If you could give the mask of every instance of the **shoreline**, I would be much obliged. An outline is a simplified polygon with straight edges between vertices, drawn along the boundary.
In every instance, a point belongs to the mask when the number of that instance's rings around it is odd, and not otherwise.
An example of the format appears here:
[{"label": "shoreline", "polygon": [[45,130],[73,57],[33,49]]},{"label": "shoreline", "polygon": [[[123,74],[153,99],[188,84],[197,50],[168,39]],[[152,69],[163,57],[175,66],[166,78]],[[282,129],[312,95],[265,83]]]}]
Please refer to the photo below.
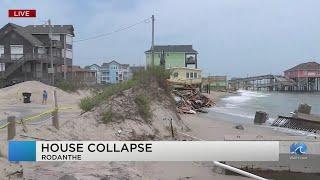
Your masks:
[{"label": "shoreline", "polygon": [[203,94],[214,101],[216,103],[220,101],[222,100],[220,99],[226,98],[224,97],[234,96],[238,94],[238,92],[234,91],[236,92],[220,91],[211,91],[211,93],[210,94],[206,93],[201,93]]},{"label": "shoreline", "polygon": [[[203,114],[199,113],[194,115],[188,115],[184,114],[180,117],[185,120],[190,129],[194,131],[193,136],[198,136],[205,140],[224,140],[221,134],[226,134],[226,136],[231,135],[243,135],[248,134],[245,136],[266,136],[275,138],[280,136],[285,137],[293,136],[300,137],[309,137],[304,134],[294,130],[283,128],[272,127],[267,125],[266,123],[261,125],[256,125],[252,123],[235,122],[230,120],[225,119],[216,117],[209,117],[208,114]],[[216,103],[220,102],[224,98],[237,95],[237,92],[210,91],[212,93],[202,93],[206,96],[211,99]],[[234,127],[240,125],[244,128],[244,130],[238,129]],[[212,130],[217,133],[211,133]]]},{"label": "shoreline", "polygon": [[[255,137],[256,136],[260,136],[258,137],[265,136],[291,136],[289,133],[278,131],[263,125],[258,125],[243,123],[238,123],[221,119],[223,118],[212,117],[205,114],[198,113],[192,115],[184,114],[180,115],[187,125],[191,130],[187,134],[197,137],[204,140],[221,140],[219,141],[225,140],[225,136],[237,136],[242,135]],[[223,98],[231,96],[236,95],[236,93],[224,92],[216,91],[212,91],[211,94],[204,93],[207,97],[211,98],[215,102],[219,102]],[[238,129],[234,128],[238,125],[242,125],[243,129]]]},{"label": "shoreline", "polygon": [[[312,159],[316,159],[320,157],[310,157],[307,162],[301,161],[296,161],[288,158],[290,154],[290,145],[294,142],[304,142],[308,144],[308,146],[313,146],[314,143],[319,144],[320,139],[316,137],[304,135],[298,135],[263,125],[259,125],[244,123],[239,123],[216,117],[212,115],[198,113],[194,115],[188,115],[184,114],[180,116],[191,130],[185,133],[198,139],[196,140],[213,141],[279,141],[280,145],[279,157],[279,161],[273,162],[227,162],[225,163],[237,168],[242,168],[247,169],[250,173],[250,170],[257,173],[258,176],[260,172],[263,177],[263,170],[273,171],[273,176],[268,177],[274,178],[279,173],[286,171],[290,177],[293,177],[295,173],[316,173],[320,172],[320,168],[315,168],[316,161]],[[211,92],[211,97],[215,97],[215,102],[221,100],[221,98],[225,97],[230,93],[220,93],[216,94]],[[225,177],[229,179],[229,176]]]}]

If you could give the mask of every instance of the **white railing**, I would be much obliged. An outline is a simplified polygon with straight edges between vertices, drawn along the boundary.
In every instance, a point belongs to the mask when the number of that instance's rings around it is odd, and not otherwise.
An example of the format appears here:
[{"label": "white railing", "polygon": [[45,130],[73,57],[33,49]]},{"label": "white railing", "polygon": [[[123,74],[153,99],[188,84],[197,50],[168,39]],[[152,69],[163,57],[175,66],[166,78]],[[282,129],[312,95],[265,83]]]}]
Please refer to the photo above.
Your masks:
[{"label": "white railing", "polygon": [[230,171],[234,172],[247,177],[259,180],[268,180],[264,178],[253,174],[231,166],[221,163],[217,161],[213,161],[213,164],[224,169],[226,169]]},{"label": "white railing", "polygon": [[[217,161],[213,161],[213,164],[216,166],[220,167],[224,169],[226,169],[239,174],[247,177],[259,180],[268,180],[264,178],[253,174],[242,170],[225,164],[221,163]],[[183,134],[181,135],[187,136],[200,141],[206,141],[197,137],[186,134],[187,133],[178,132],[179,134]]]}]

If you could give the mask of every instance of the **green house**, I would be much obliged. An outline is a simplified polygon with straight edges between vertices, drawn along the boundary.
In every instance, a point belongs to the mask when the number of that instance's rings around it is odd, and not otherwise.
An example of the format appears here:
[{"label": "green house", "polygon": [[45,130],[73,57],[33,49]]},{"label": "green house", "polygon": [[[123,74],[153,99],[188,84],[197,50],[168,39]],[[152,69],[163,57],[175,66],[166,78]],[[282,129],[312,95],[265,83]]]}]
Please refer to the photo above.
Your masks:
[{"label": "green house", "polygon": [[[192,45],[157,45],[155,46],[154,47],[154,65],[160,65],[160,61],[161,57],[164,62],[166,68],[181,67],[197,68],[197,56],[198,52],[197,51],[193,49]],[[153,65],[152,64],[152,49],[150,48],[149,50],[145,52],[146,58],[146,62],[147,66]]]}]

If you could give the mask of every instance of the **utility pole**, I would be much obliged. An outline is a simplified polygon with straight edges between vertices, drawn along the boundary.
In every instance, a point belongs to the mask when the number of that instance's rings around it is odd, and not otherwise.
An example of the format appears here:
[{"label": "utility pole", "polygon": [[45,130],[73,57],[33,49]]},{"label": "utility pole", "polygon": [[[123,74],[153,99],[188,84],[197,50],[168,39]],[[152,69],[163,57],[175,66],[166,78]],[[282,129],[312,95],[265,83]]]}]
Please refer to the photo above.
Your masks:
[{"label": "utility pole", "polygon": [[67,77],[67,69],[66,54],[66,48],[67,50],[66,45],[66,41],[67,37],[66,39],[67,35],[66,33],[64,36],[64,78],[66,81]]},{"label": "utility pole", "polygon": [[152,66],[154,66],[154,19],[155,21],[154,16],[153,14],[151,18],[152,20],[152,44],[151,48],[152,52]]},{"label": "utility pole", "polygon": [[48,22],[49,26],[49,32],[50,48],[50,54],[51,70],[51,82],[53,86],[55,84],[55,80],[54,75],[55,77],[55,72],[53,64],[53,60],[52,47],[52,30],[51,21],[49,18]]}]

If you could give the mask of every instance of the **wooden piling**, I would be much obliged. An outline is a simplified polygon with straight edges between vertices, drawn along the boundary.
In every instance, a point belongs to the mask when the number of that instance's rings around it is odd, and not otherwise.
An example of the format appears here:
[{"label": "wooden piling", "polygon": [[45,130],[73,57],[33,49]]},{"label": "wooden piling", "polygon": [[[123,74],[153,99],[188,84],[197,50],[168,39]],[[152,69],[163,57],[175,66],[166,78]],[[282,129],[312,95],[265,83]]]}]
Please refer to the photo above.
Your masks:
[{"label": "wooden piling", "polygon": [[55,107],[53,112],[52,113],[52,122],[53,126],[57,129],[59,129],[59,125],[58,112],[58,108],[57,97],[56,90],[53,91],[54,99],[54,103]]},{"label": "wooden piling", "polygon": [[310,105],[306,104],[300,104],[298,108],[298,112],[300,113],[309,114],[311,113],[311,109],[312,107]]},{"label": "wooden piling", "polygon": [[170,122],[171,132],[172,138],[174,138],[174,134],[173,125],[172,121],[173,121],[171,117]]},{"label": "wooden piling", "polygon": [[7,140],[10,140],[14,138],[16,134],[15,118],[15,116],[8,116],[7,120],[9,124],[8,124],[7,128],[8,126],[8,133]]},{"label": "wooden piling", "polygon": [[257,111],[255,115],[254,122],[256,124],[261,124],[265,123],[268,118],[268,114],[265,112],[261,111]]}]

